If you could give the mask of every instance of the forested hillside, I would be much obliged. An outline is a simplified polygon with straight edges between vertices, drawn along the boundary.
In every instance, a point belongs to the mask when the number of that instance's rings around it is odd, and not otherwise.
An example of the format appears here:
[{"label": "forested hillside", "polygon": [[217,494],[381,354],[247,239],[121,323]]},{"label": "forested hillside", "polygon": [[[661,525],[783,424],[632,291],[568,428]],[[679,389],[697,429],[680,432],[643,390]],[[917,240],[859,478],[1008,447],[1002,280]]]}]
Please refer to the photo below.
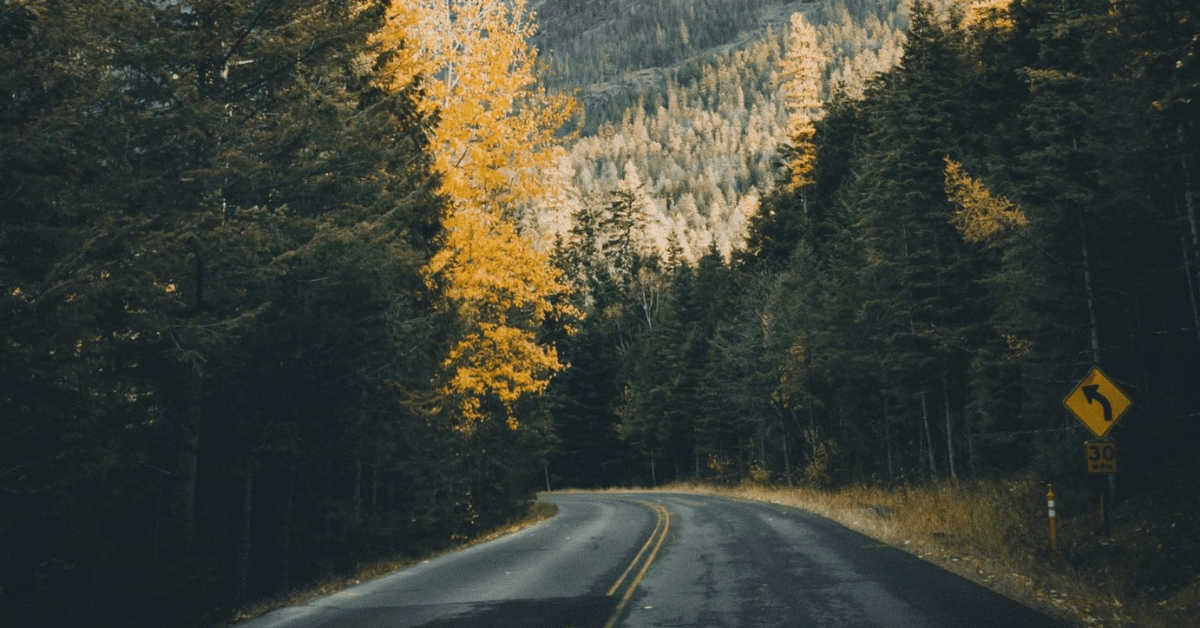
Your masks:
[{"label": "forested hillside", "polygon": [[[564,105],[538,99],[519,61],[527,51],[521,19],[504,13],[513,5],[462,7],[477,10],[476,31],[445,29],[415,46],[416,25],[450,17],[424,5],[377,2],[168,2],[16,0],[0,4],[0,610],[3,626],[186,626],[254,600],[352,571],[359,563],[431,551],[507,518],[529,497],[545,445],[546,426],[516,419],[516,406],[562,366],[542,337],[546,317],[570,318],[551,303],[559,282],[550,264],[498,214],[536,202],[532,194],[506,201],[495,192],[496,170],[533,169]],[[500,70],[485,69],[481,84],[436,82],[440,63],[480,67],[458,44],[485,32],[498,39],[512,25],[509,47],[491,46]],[[491,110],[465,109],[490,85],[505,90]],[[502,130],[523,148],[495,153],[487,131]],[[474,244],[493,254],[469,257]],[[471,133],[455,122],[471,118]]]},{"label": "forested hillside", "polygon": [[[980,6],[915,4],[900,64],[872,78],[860,96],[836,95],[824,104],[811,141],[784,147],[784,173],[750,219],[747,247],[728,264],[716,247],[694,264],[647,253],[630,273],[593,281],[594,302],[580,334],[562,343],[573,368],[550,387],[562,449],[550,463],[563,484],[652,483],[692,477],[726,482],[752,478],[790,484],[976,477],[1030,471],[1068,485],[1083,484],[1081,445],[1088,433],[1062,408],[1062,400],[1091,365],[1101,365],[1136,402],[1114,434],[1123,452],[1119,495],[1158,490],[1167,482],[1191,492],[1199,476],[1187,444],[1197,436],[1200,366],[1200,233],[1197,229],[1197,23],[1190,3],[1024,1]],[[571,250],[596,250],[589,238],[619,242],[620,230],[576,233]]]},{"label": "forested hillside", "polygon": [[634,190],[648,220],[648,242],[665,254],[670,237],[677,240],[685,257],[694,263],[713,243],[727,259],[745,238],[746,219],[778,175],[777,139],[784,136],[788,117],[781,94],[781,65],[789,15],[802,11],[818,28],[826,90],[860,94],[869,76],[892,67],[899,58],[907,7],[897,0],[814,3],[759,0],[753,2],[705,1],[636,2],[628,0],[591,3],[547,0],[537,7],[540,31],[534,38],[549,69],[545,83],[554,89],[577,90],[587,112],[581,138],[569,145],[576,204],[602,205],[613,190]]},{"label": "forested hillside", "polygon": [[[1193,0],[1001,0],[995,3],[567,0],[335,1],[6,0],[0,8],[0,625],[189,626],[368,561],[442,548],[514,513],[539,487],[650,485],[676,480],[793,485],[886,484],[1029,474],[1083,494],[1082,428],[1062,407],[1063,396],[1096,364],[1135,400],[1111,436],[1121,445],[1116,497],[1194,494],[1200,475],[1191,447],[1200,433],[1200,29]],[[1169,550],[1185,566],[1200,562],[1192,540]]]}]

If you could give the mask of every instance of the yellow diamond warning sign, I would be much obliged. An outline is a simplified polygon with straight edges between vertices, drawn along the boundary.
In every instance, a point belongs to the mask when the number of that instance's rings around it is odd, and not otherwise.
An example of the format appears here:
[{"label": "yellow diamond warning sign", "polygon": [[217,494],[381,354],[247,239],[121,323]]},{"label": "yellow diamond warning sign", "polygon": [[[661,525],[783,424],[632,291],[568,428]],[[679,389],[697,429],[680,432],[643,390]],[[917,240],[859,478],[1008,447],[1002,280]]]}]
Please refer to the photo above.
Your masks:
[{"label": "yellow diamond warning sign", "polygon": [[1098,439],[1102,439],[1119,420],[1132,404],[1132,400],[1126,395],[1097,367],[1093,367],[1064,400],[1064,404]]}]

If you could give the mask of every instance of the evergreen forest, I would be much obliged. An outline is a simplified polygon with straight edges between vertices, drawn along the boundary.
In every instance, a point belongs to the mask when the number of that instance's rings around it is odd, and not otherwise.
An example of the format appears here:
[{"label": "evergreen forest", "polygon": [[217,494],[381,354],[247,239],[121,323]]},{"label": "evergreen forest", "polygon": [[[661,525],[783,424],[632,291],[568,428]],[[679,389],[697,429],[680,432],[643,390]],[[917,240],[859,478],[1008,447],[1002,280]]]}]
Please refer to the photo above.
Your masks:
[{"label": "evergreen forest", "polygon": [[[1092,436],[1063,406],[1064,396],[1097,365],[1135,402],[1109,436],[1120,445],[1119,499],[1195,494],[1200,475],[1193,451],[1200,425],[1200,19],[1192,0],[790,1],[576,0],[330,0],[3,0],[0,14],[0,626],[211,626],[244,606],[380,559],[420,555],[472,537],[518,513],[539,489],[666,485],[673,481],[791,486],[895,485],[1036,474],[1043,481],[1085,488],[1081,445]],[[1200,563],[1200,548],[1180,547],[1180,563]]]}]

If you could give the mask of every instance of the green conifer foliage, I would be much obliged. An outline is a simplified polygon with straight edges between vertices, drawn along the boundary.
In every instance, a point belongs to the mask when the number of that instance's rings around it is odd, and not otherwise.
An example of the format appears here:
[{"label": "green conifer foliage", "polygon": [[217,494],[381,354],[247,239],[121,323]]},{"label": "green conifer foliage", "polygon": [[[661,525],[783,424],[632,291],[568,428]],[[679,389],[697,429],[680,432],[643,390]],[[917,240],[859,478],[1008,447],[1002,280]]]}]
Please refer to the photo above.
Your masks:
[{"label": "green conifer foliage", "polygon": [[[442,338],[419,273],[439,225],[426,140],[428,125],[415,107],[415,84],[389,93],[378,88],[377,61],[389,51],[370,48],[368,35],[381,24],[383,3],[83,3],[29,0],[0,7],[0,83],[5,101],[0,160],[0,313],[0,459],[0,523],[7,532],[0,544],[0,603],[17,623],[147,626],[175,625],[197,611],[271,594],[389,551],[446,541],[446,534],[468,532],[522,498],[525,484],[496,480],[497,464],[455,465],[470,444],[411,412],[428,390]],[[446,495],[480,495],[482,483],[508,486],[464,507]],[[531,442],[497,437],[486,446],[497,453],[533,447]]]}]

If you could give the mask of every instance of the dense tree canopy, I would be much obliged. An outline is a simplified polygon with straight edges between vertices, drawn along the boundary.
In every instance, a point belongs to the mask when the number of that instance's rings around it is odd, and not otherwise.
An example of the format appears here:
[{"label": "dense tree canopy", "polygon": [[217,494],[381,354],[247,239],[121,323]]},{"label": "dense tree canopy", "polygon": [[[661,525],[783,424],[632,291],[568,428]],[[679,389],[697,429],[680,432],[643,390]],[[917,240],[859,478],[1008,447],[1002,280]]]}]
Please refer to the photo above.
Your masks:
[{"label": "dense tree canopy", "polygon": [[[963,7],[913,3],[901,62],[852,93],[831,89],[811,140],[816,151],[782,152],[787,166],[813,174],[802,186],[784,174],[748,220],[750,245],[727,266],[718,260],[660,267],[663,295],[656,313],[629,334],[607,336],[618,352],[606,421],[628,447],[620,453],[628,482],[659,482],[676,478],[771,478],[782,483],[972,477],[1031,469],[1078,484],[1077,449],[1085,431],[1061,408],[1061,399],[1091,364],[1100,364],[1136,398],[1146,400],[1113,435],[1122,441],[1129,487],[1148,488],[1167,468],[1196,470],[1178,445],[1193,437],[1200,355],[1200,280],[1197,276],[1195,14],[1186,3],[1017,1]],[[637,294],[625,289],[630,308]]]},{"label": "dense tree canopy", "polygon": [[[527,459],[538,437],[485,430],[466,439],[430,412],[442,361],[456,342],[450,315],[438,309],[422,269],[430,263],[443,217],[432,111],[423,108],[421,78],[393,72],[402,42],[379,42],[388,2],[163,2],[20,0],[0,5],[0,135],[0,498],[0,604],[9,623],[32,625],[178,626],[188,616],[294,587],[374,558],[427,549],[504,515],[526,495],[521,468],[501,459]],[[468,457],[477,448],[495,458]]]},{"label": "dense tree canopy", "polygon": [[[1058,483],[1079,483],[1081,427],[1062,409],[1062,397],[1092,365],[1100,365],[1136,402],[1112,436],[1122,443],[1121,495],[1200,478],[1193,454],[1200,378],[1200,22],[1188,0],[1018,0],[967,5],[756,2],[541,2],[554,33],[537,36],[526,2],[381,0],[234,2],[9,0],[0,4],[0,607],[15,625],[175,626],[378,559],[435,548],[509,515],[537,486],[658,484],[678,479],[826,485],[994,476],[1031,470]],[[538,53],[559,71],[554,84],[594,80],[580,137],[570,133],[571,99],[544,90]],[[775,24],[802,10],[793,27],[745,40],[714,22]],[[642,70],[637,89],[614,89],[626,69]],[[577,56],[598,35],[611,39],[585,64]]]}]

